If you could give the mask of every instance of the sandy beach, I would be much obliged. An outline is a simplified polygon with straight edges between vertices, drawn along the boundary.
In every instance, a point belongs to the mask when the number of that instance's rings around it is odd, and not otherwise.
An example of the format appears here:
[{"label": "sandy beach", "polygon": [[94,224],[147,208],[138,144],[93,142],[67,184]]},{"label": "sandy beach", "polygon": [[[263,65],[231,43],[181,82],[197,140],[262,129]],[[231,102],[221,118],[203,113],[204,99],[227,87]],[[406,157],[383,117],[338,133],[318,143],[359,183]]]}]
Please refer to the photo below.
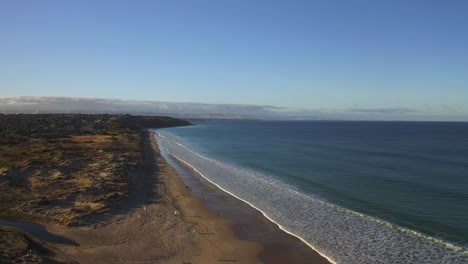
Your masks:
[{"label": "sandy beach", "polygon": [[103,215],[85,220],[94,224],[77,227],[65,227],[53,224],[43,223],[50,232],[64,236],[77,242],[79,246],[56,244],[57,249],[74,261],[81,263],[251,263],[329,263],[326,260],[299,240],[285,233],[255,210],[201,181],[192,175],[185,175],[184,181],[160,154],[157,144],[152,133],[147,132],[144,139],[145,153],[145,160],[143,165],[133,171],[128,200],[120,208],[116,208]]}]

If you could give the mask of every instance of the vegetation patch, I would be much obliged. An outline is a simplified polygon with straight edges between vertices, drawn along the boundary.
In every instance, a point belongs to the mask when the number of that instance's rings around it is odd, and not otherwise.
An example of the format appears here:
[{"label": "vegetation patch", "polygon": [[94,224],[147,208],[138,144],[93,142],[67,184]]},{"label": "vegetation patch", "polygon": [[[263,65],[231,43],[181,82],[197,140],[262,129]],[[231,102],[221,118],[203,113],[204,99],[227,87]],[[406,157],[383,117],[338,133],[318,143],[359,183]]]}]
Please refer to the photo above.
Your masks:
[{"label": "vegetation patch", "polygon": [[129,169],[140,165],[143,161],[143,138],[144,128],[180,125],[188,125],[187,121],[162,117],[143,117],[123,115],[84,115],[0,115],[0,217],[53,222],[68,226],[77,225],[83,217],[108,211],[112,205],[116,205],[127,198],[130,178]]}]

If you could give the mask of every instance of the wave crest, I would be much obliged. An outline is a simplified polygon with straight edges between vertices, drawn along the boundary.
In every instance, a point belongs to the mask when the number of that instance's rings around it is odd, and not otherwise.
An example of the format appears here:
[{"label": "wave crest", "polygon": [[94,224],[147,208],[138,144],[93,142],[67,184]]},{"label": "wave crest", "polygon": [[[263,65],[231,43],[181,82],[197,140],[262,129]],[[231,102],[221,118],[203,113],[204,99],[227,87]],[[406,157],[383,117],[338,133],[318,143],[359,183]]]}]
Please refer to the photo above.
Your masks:
[{"label": "wave crest", "polygon": [[171,157],[178,159],[193,169],[203,177],[226,192],[248,204],[263,213],[263,215],[287,232],[297,237],[331,261],[337,263],[462,263],[468,263],[468,250],[464,248],[366,215],[334,205],[314,196],[304,193],[285,183],[258,172],[207,157],[195,151],[190,147],[179,142],[179,139],[168,133],[156,133],[157,142],[166,158]]}]

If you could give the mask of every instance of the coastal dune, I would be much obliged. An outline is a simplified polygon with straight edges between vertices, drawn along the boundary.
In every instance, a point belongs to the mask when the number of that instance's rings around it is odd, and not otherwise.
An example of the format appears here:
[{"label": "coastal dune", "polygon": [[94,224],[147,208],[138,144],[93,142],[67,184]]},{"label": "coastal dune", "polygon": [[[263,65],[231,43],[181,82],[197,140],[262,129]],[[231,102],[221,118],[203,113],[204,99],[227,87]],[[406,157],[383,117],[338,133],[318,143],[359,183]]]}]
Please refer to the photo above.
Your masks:
[{"label": "coastal dune", "polygon": [[2,115],[2,139],[0,175],[0,224],[2,236],[12,239],[0,239],[0,263],[38,263],[54,261],[54,263],[223,263],[227,262],[248,263],[329,263],[326,259],[297,238],[286,233],[257,210],[207,181],[196,171],[161,152],[155,135],[148,128],[155,128],[190,125],[188,121],[164,117],[156,117],[117,115],[46,114],[42,115]]},{"label": "coastal dune", "polygon": [[152,133],[145,133],[145,160],[141,169],[134,172],[129,199],[124,207],[132,208],[129,213],[112,216],[102,216],[102,223],[89,227],[76,227],[70,228],[49,224],[45,224],[50,232],[60,234],[76,241],[80,246],[58,245],[58,248],[73,259],[81,263],[220,263],[227,262],[250,263],[261,263],[256,257],[262,250],[261,244],[236,238],[232,230],[230,221],[222,218],[214,212],[207,209],[200,198],[193,196],[172,167],[168,165],[160,155],[158,148]]},{"label": "coastal dune", "polygon": [[81,227],[66,227],[43,222],[49,231],[76,241],[79,246],[63,245],[56,245],[65,255],[80,263],[233,263],[274,263],[305,263],[320,264],[329,262],[298,239],[280,230],[278,226],[264,218],[261,214],[247,205],[208,185],[191,175],[189,180],[198,184],[198,189],[213,196],[219,201],[211,201],[211,206],[207,206],[206,197],[193,194],[192,188],[185,183],[177,172],[161,155],[153,133],[146,132],[144,142],[145,160],[143,165],[133,172],[128,201],[120,208],[121,212],[98,216],[93,219],[94,224]]}]

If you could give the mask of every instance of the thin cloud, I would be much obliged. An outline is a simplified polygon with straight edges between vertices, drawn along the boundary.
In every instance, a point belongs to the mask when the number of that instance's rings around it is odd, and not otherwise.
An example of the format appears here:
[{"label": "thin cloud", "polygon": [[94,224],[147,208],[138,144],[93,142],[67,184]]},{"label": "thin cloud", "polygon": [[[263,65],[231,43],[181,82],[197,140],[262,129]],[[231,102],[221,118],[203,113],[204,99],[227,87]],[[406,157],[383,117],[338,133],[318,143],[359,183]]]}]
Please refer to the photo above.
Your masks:
[{"label": "thin cloud", "polygon": [[353,108],[348,110],[351,112],[364,113],[388,114],[404,114],[417,112],[417,110],[406,108]]},{"label": "thin cloud", "polygon": [[277,116],[276,110],[283,109],[280,107],[265,105],[221,104],[187,103],[129,100],[93,98],[61,97],[44,97],[22,96],[20,97],[0,97],[0,111],[5,113],[30,112],[36,113],[39,112],[43,113],[68,112],[100,113],[104,112],[113,113],[123,113],[140,114],[167,115],[187,117],[248,118],[267,116]]},{"label": "thin cloud", "polygon": [[0,97],[0,113],[101,113],[147,115],[162,115],[182,118],[209,119],[252,119],[275,120],[409,120],[421,120],[468,121],[468,116],[446,110],[444,114],[437,114],[426,111],[407,108],[373,108],[355,107],[348,109],[308,109],[281,107],[266,105],[220,104],[163,102],[159,101],[140,100],[128,100],[93,98],[65,97],[47,97],[21,96],[19,97]]}]

